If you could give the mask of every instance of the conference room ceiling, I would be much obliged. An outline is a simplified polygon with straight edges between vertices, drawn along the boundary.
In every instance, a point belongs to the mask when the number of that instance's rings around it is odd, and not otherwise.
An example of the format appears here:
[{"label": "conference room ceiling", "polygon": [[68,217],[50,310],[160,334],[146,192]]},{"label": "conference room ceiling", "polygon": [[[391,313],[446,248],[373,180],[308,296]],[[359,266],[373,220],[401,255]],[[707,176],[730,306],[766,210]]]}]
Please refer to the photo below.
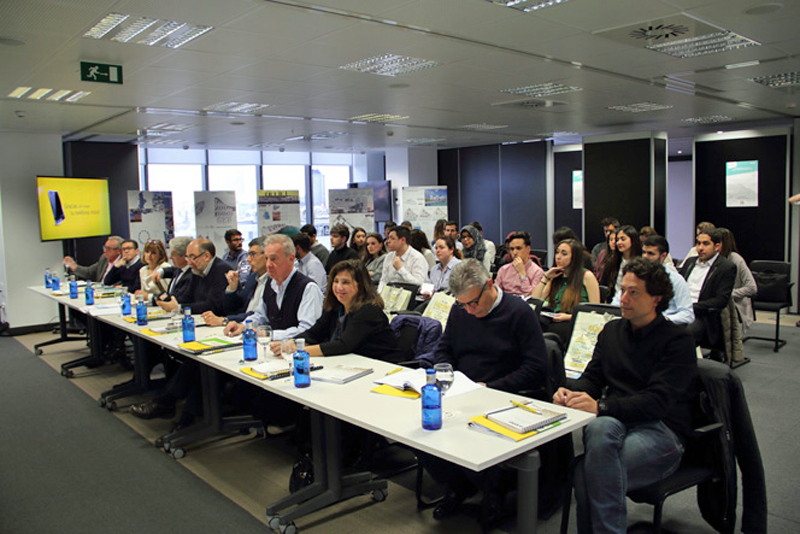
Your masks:
[{"label": "conference room ceiling", "polygon": [[[585,136],[643,131],[666,131],[672,140],[670,153],[692,149],[686,139],[699,132],[788,124],[798,111],[800,79],[800,1],[766,2],[755,0],[566,0],[526,13],[499,0],[224,0],[5,0],[0,5],[0,131],[61,134],[65,140],[125,142],[168,147],[356,152],[411,146],[447,148],[555,138],[557,143],[575,143]],[[682,58],[645,47],[705,35],[711,32],[745,45],[726,51]],[[341,68],[386,53],[432,62],[425,68],[391,77]],[[151,46],[135,43],[167,20],[214,28],[177,48],[162,47],[169,37]],[[80,60],[123,66],[123,85],[80,81]],[[130,15],[127,21],[100,40],[83,35],[110,13]],[[128,23],[142,17],[160,20],[127,43],[110,40]],[[268,105],[250,113],[212,111],[208,107],[231,102]],[[774,88],[752,80],[757,77],[784,75],[784,87]],[[72,103],[66,101],[77,90],[91,93]],[[39,88],[52,89],[38,100],[28,98]],[[31,87],[19,98],[8,97],[17,87]],[[59,100],[46,100],[60,90],[72,90]],[[370,123],[358,118],[368,114],[385,115]]]}]

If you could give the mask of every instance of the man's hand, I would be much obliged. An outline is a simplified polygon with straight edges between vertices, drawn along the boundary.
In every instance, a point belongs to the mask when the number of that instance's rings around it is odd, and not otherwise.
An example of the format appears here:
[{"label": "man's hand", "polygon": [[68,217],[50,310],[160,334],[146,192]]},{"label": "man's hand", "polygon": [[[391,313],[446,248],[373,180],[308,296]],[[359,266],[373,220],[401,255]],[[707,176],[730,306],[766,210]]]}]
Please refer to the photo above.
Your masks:
[{"label": "man's hand", "polygon": [[399,257],[395,256],[394,261],[393,259],[392,265],[394,269],[399,271],[403,266],[403,262],[402,261]]},{"label": "man's hand", "polygon": [[553,395],[553,404],[565,406],[566,402],[567,395],[572,393],[572,391],[567,389],[561,386]]},{"label": "man's hand", "polygon": [[523,260],[519,257],[515,257],[512,262],[514,268],[520,276],[526,276],[527,274],[525,268],[525,264]]},{"label": "man's hand", "polygon": [[140,295],[141,295],[146,298],[144,299],[146,300],[147,295],[143,290],[139,289],[134,292],[134,296],[137,297]]},{"label": "man's hand", "polygon": [[281,354],[282,341],[274,341],[272,342],[271,342],[269,347],[271,352],[274,354],[272,355],[280,356]]},{"label": "man's hand", "polygon": [[70,256],[65,256],[62,262],[63,264],[71,270],[75,270],[77,266],[77,264],[75,260]]},{"label": "man's hand", "polygon": [[239,275],[238,271],[230,270],[225,274],[227,281],[228,279],[228,284],[227,289],[230,291],[234,291],[238,289],[239,279]]},{"label": "man's hand", "polygon": [[598,410],[597,403],[591,396],[584,392],[570,392],[566,394],[565,401],[565,405],[570,408],[598,415]]},{"label": "man's hand", "polygon": [[166,311],[175,311],[180,309],[180,305],[174,296],[169,299],[169,300],[165,301],[157,300],[156,304]]},{"label": "man's hand", "polygon": [[223,330],[223,334],[230,337],[241,334],[245,330],[245,325],[233,321],[228,323]]},{"label": "man's hand", "polygon": [[206,325],[211,326],[221,326],[223,322],[223,318],[216,316],[212,311],[206,311],[201,314],[201,316],[204,320]]},{"label": "man's hand", "polygon": [[122,256],[121,256],[115,261],[114,266],[117,267],[121,267],[125,266],[126,263]]},{"label": "man's hand", "polygon": [[161,269],[156,269],[151,276],[151,281],[155,284],[159,284],[157,283],[161,280],[162,274],[162,273]]}]

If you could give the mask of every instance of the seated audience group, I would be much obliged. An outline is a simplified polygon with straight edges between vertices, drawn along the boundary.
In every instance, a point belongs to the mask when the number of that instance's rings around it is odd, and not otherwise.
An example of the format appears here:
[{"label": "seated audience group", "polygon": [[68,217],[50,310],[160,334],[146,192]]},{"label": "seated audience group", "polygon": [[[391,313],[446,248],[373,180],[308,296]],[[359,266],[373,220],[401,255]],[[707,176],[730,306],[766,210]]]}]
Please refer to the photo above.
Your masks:
[{"label": "seated audience group", "polygon": [[[318,242],[314,225],[305,225],[295,236],[272,235],[253,238],[244,251],[241,233],[233,228],[224,235],[228,249],[220,259],[212,242],[204,238],[176,237],[169,242],[169,264],[163,242],[147,241],[141,260],[137,241],[110,236],[97,263],[84,268],[67,256],[63,261],[77,276],[109,285],[119,285],[170,312],[189,308],[212,326],[224,325],[224,335],[241,335],[246,319],[272,328],[273,352],[280,353],[282,341],[302,338],[311,357],[356,353],[388,361],[400,360],[398,341],[389,324],[381,294],[387,284],[432,285],[432,292],[446,291],[455,299],[434,361],[449,364],[479,384],[513,393],[544,387],[548,382],[548,363],[543,332],[553,332],[568,346],[577,304],[608,302],[621,308],[621,320],[609,322],[598,338],[593,358],[579,380],[555,392],[553,402],[599,415],[584,432],[586,454],[575,475],[580,529],[624,533],[626,522],[625,493],[669,474],[679,465],[690,424],[691,385],[696,371],[696,346],[705,347],[721,359],[727,334],[718,317],[733,302],[745,329],[753,320],[749,299],[756,293],[755,282],[730,233],[705,222],[697,226],[696,245],[678,269],[673,265],[668,241],[649,227],[637,228],[609,216],[601,221],[605,238],[589,252],[570,228],[559,228],[553,236],[555,254],[551,267],[531,253],[531,235],[523,229],[510,233],[501,248],[484,237],[478,221],[460,227],[454,221],[438,220],[431,241],[422,230],[387,222],[383,235],[338,223],[330,229],[331,251]],[[457,512],[464,501],[482,487],[490,522],[503,513],[503,493],[510,485],[498,468],[478,474],[420,452],[420,462],[447,490],[433,512],[434,518],[443,519]],[[164,394],[133,406],[130,411],[140,418],[174,417],[178,400],[187,399],[176,428],[188,427],[203,411],[197,362],[179,359],[172,364]],[[526,298],[542,299],[545,313],[538,317]]]}]

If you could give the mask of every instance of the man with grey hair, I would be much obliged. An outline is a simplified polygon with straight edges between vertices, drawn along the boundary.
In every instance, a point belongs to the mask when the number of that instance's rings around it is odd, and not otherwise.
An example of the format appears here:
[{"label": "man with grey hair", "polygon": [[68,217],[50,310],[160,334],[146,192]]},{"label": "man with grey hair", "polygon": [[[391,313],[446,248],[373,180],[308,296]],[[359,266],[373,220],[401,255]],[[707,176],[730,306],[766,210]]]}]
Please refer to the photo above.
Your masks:
[{"label": "man with grey hair", "polygon": [[162,279],[169,279],[170,282],[166,292],[161,295],[154,295],[153,299],[156,304],[160,301],[170,301],[174,298],[177,303],[186,302],[190,294],[191,282],[191,276],[190,267],[185,257],[187,248],[192,239],[191,237],[183,236],[175,237],[169,241],[170,260],[173,266],[157,269],[152,279],[156,282]]},{"label": "man with grey hair", "polygon": [[[495,286],[484,266],[477,259],[467,259],[456,266],[450,275],[449,290],[457,300],[451,309],[446,328],[439,343],[435,357],[435,363],[449,363],[477,383],[493,388],[514,393],[524,389],[536,389],[546,384],[548,368],[545,345],[538,319],[529,305],[516,296],[504,292]],[[447,485],[447,493],[433,513],[434,519],[442,519],[455,513],[466,498],[477,490],[476,477],[451,463],[428,457],[422,463],[437,481]],[[489,507],[497,504],[490,501]]]},{"label": "man with grey hair", "polygon": [[[321,290],[315,282],[295,268],[295,246],[291,238],[284,235],[269,235],[265,241],[264,252],[266,267],[270,280],[264,289],[263,297],[254,312],[250,317],[255,325],[268,324],[273,328],[273,341],[280,341],[298,336],[310,328],[321,315],[323,298]],[[242,333],[245,325],[231,320],[225,327],[224,333],[230,336]]]},{"label": "man with grey hair", "polygon": [[103,252],[98,261],[89,266],[81,266],[70,256],[65,256],[62,263],[72,271],[77,277],[95,282],[101,282],[109,272],[120,255],[120,250],[123,238],[118,236],[109,236],[105,242],[103,248]]},{"label": "man with grey hair", "polygon": [[168,300],[158,300],[157,304],[167,311],[177,311],[184,307],[190,307],[193,314],[200,314],[209,310],[219,314],[223,314],[223,306],[224,292],[227,285],[227,279],[225,275],[229,267],[226,263],[216,257],[216,250],[214,245],[210,240],[200,237],[190,242],[186,249],[185,257],[191,270],[192,276],[187,298],[184,302],[173,297]]}]

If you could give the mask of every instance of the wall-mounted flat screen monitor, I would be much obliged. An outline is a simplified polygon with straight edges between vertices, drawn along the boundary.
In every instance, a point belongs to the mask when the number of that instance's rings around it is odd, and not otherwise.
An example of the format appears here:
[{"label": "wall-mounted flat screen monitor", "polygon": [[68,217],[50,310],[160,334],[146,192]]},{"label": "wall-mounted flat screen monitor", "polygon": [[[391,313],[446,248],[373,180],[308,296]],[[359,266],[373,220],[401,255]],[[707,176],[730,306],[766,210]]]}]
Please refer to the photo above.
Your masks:
[{"label": "wall-mounted flat screen monitor", "polygon": [[369,188],[373,189],[374,195],[374,206],[375,222],[384,222],[393,220],[392,215],[393,211],[392,184],[391,180],[382,180],[380,181],[354,182],[347,185],[351,188]]},{"label": "wall-mounted flat screen monitor", "polygon": [[110,215],[108,185],[108,180],[104,179],[37,176],[37,191],[41,240],[48,241],[110,235]]}]

